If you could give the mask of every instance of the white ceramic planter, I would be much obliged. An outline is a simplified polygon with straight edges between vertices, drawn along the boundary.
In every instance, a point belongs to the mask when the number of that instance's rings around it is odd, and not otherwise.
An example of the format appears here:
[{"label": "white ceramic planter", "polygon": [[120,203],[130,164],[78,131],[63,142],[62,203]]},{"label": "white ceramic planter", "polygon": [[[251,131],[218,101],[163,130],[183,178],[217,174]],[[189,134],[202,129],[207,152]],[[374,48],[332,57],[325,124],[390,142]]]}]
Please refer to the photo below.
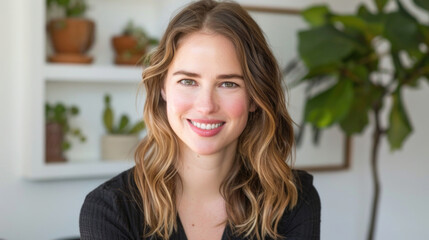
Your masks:
[{"label": "white ceramic planter", "polygon": [[118,160],[130,160],[130,161],[134,159],[134,153],[137,146],[139,142],[139,138],[138,135],[104,135],[101,140],[102,159],[107,161]]}]

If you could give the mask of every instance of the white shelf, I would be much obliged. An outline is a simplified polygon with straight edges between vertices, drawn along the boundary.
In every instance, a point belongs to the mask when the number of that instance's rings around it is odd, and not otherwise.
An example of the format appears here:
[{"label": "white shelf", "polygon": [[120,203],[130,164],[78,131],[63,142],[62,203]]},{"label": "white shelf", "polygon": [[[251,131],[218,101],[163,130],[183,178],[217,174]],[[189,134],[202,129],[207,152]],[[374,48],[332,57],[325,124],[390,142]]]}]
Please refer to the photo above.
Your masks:
[{"label": "white shelf", "polygon": [[141,76],[143,69],[142,67],[132,66],[101,65],[97,65],[69,64],[58,64],[46,63],[44,69],[44,76],[46,81],[54,81],[91,82],[110,83],[108,82],[127,83],[139,83],[141,80]]},{"label": "white shelf", "polygon": [[58,163],[54,163],[42,164],[37,166],[33,166],[32,168],[27,170],[24,174],[24,178],[31,180],[51,180],[66,179],[85,178],[89,178],[112,177],[134,166],[134,162],[130,161],[117,161],[113,162],[103,161],[97,161],[99,162],[76,163],[78,162]]},{"label": "white shelf", "polygon": [[[22,29],[24,45],[22,51],[23,77],[25,81],[23,92],[25,104],[28,110],[22,113],[22,132],[24,141],[21,145],[25,146],[22,155],[23,160],[20,173],[23,178],[34,181],[45,180],[94,178],[107,178],[112,177],[134,166],[134,161],[102,161],[94,150],[98,147],[97,140],[93,140],[91,146],[83,149],[82,156],[76,156],[89,161],[78,161],[74,155],[68,163],[45,163],[45,133],[44,108],[47,97],[65,99],[72,97],[77,99],[83,113],[87,114],[76,120],[77,126],[82,126],[82,122],[93,124],[85,130],[91,134],[93,139],[98,138],[100,126],[98,112],[102,107],[101,97],[106,89],[115,95],[114,105],[119,113],[125,109],[127,113],[135,110],[134,88],[141,82],[142,66],[122,66],[100,61],[89,65],[77,64],[57,64],[45,62],[48,44],[46,32],[46,2],[42,0],[29,1],[29,10],[26,15],[27,20]],[[104,53],[111,50],[109,45],[106,45],[114,28],[111,24],[116,24],[118,20],[106,23],[105,19],[113,19],[106,13],[112,10],[116,11],[116,4],[107,9],[95,8],[100,10],[92,13],[95,19],[100,19],[97,28],[100,39],[97,46],[93,46],[94,55],[98,60],[111,59],[110,55]],[[97,98],[101,101],[88,104],[84,101],[96,99]],[[104,1],[98,1],[99,6],[105,6]],[[124,14],[128,20],[129,13]],[[97,115],[96,120],[93,115]]]}]

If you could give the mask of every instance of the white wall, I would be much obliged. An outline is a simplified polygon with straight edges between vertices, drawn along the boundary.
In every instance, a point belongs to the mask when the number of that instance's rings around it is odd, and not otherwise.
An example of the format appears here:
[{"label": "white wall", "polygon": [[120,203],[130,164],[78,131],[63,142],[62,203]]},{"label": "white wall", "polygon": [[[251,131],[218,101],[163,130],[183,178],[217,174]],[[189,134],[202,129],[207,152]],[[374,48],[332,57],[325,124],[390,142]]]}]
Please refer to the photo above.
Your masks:
[{"label": "white wall", "polygon": [[[0,195],[0,239],[54,239],[67,236],[78,235],[78,220],[79,210],[86,193],[107,179],[32,182],[21,179],[19,175],[23,152],[26,146],[22,146],[22,124],[20,120],[26,111],[23,99],[24,78],[29,76],[21,66],[25,53],[22,39],[24,35],[20,30],[24,29],[25,21],[22,11],[23,5],[27,0],[18,1],[1,1],[0,28],[2,33],[0,39]],[[429,182],[429,151],[427,140],[429,129],[425,125],[429,117],[427,102],[429,102],[429,85],[424,84],[422,89],[406,91],[404,97],[414,128],[414,132],[406,143],[402,151],[391,154],[384,140],[380,153],[380,172],[382,184],[382,192],[377,226],[376,239],[429,239],[429,235],[427,231],[429,211],[429,192],[425,184]],[[322,239],[343,239],[358,240],[365,239],[369,217],[372,190],[369,170],[370,134],[371,128],[361,137],[355,138],[352,165],[350,170],[334,173],[314,173],[316,186],[322,199]],[[359,1],[330,0],[329,4],[336,10],[352,10]],[[281,1],[281,6],[302,7],[319,1],[315,0],[299,1]],[[301,93],[293,89],[290,93],[293,106],[300,99]],[[331,152],[332,156],[340,155],[340,146],[336,151]],[[279,1],[268,1],[269,4],[278,6]],[[261,1],[241,1],[241,2],[257,4]],[[300,115],[293,118],[299,119]]]}]

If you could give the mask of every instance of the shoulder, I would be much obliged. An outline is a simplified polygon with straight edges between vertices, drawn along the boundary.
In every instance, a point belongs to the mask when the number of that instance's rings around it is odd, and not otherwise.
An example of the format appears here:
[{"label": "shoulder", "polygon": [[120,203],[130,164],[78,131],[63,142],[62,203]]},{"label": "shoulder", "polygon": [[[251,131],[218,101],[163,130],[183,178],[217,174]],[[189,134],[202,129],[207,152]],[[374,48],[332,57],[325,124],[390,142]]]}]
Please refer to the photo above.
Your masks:
[{"label": "shoulder", "polygon": [[317,191],[313,184],[313,176],[306,172],[301,170],[294,170],[293,172],[295,177],[297,190],[298,190],[298,201],[295,207],[290,210],[286,210],[279,224],[279,233],[292,239],[320,239],[320,220],[321,204],[318,192]]},{"label": "shoulder", "polygon": [[319,196],[317,191],[313,184],[313,180],[314,180],[313,176],[307,172],[302,170],[293,170],[293,173],[295,177],[296,185],[298,192],[299,200],[303,200],[300,202],[320,202]]},{"label": "shoulder", "polygon": [[90,198],[111,197],[123,197],[131,193],[131,189],[134,184],[133,175],[133,167],[121,173],[105,182],[96,188],[88,194],[86,198]]},{"label": "shoulder", "polygon": [[81,209],[79,223],[81,235],[81,239],[132,239],[136,236],[141,236],[142,221],[143,217],[138,204],[136,190],[133,178],[133,168],[118,175],[102,184],[88,194],[85,199]]}]

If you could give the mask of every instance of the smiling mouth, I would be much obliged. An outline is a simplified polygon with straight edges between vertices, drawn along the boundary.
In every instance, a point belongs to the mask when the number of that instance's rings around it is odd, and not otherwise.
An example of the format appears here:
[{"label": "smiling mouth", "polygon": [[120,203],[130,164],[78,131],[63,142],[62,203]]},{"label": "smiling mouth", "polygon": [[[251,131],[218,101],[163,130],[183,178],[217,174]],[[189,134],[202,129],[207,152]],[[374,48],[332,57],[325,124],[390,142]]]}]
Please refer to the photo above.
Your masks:
[{"label": "smiling mouth", "polygon": [[190,120],[188,120],[192,125],[200,129],[205,130],[211,130],[216,129],[220,127],[225,124],[225,122],[211,123],[202,123]]}]

